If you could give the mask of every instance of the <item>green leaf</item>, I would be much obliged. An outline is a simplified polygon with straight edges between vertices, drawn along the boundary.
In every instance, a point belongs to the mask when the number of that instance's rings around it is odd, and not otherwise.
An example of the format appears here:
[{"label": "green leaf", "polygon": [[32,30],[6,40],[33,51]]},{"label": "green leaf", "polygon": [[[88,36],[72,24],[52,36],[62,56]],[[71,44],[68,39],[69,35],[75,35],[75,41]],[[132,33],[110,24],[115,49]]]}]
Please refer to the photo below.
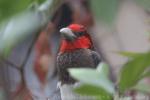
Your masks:
[{"label": "green leaf", "polygon": [[72,77],[78,80],[83,83],[92,85],[97,86],[104,89],[106,91],[111,94],[114,94],[115,92],[114,86],[113,84],[108,78],[97,71],[93,69],[85,68],[87,69],[83,68],[75,69],[76,68],[72,68],[68,70],[70,71],[69,72]]},{"label": "green leaf", "polygon": [[74,89],[76,93],[78,93],[82,95],[92,96],[93,97],[97,99],[98,100],[112,100],[112,95],[108,94],[106,91],[101,88],[97,86],[96,86],[85,84],[82,85]]},{"label": "green leaf", "polygon": [[14,17],[10,19],[10,21],[6,23],[5,28],[3,24],[2,27],[4,28],[0,28],[1,29],[0,32],[1,37],[0,38],[0,55],[7,57],[15,46],[26,39],[28,36],[32,36],[32,35],[37,33],[44,25],[48,23],[49,18],[52,12],[52,10],[56,9],[56,7],[62,2],[58,2],[61,0],[47,0],[46,2],[41,5],[38,9],[29,11],[30,10],[21,13]]},{"label": "green leaf", "polygon": [[137,57],[143,55],[145,54],[143,53],[138,53],[132,52],[128,52],[124,51],[126,52],[122,51],[120,52],[116,52],[123,56],[131,58]]},{"label": "green leaf", "polygon": [[5,57],[9,55],[11,51],[16,44],[21,42],[22,41],[37,30],[41,27],[41,22],[39,21],[40,17],[37,13],[33,12],[28,12],[21,14],[18,16],[12,19],[7,25],[7,26],[3,32],[3,33],[0,38],[0,54],[4,55]]},{"label": "green leaf", "polygon": [[99,19],[104,22],[109,24],[112,23],[117,13],[118,5],[118,0],[91,0],[92,5],[92,9],[97,18],[98,19]]},{"label": "green leaf", "polygon": [[143,82],[138,83],[137,85],[132,88],[134,90],[145,93],[150,93],[150,84],[147,84]]},{"label": "green leaf", "polygon": [[42,3],[46,0],[37,0],[40,5]]},{"label": "green leaf", "polygon": [[145,71],[150,65],[150,52],[146,53],[142,55],[138,56],[131,60],[126,63],[121,70],[119,82],[119,86],[120,92],[123,92],[137,84],[137,83],[141,78],[141,77]]},{"label": "green leaf", "polygon": [[13,16],[14,15],[26,9],[29,5],[30,4],[32,3],[32,0],[0,0],[0,22],[3,20]]},{"label": "green leaf", "polygon": [[105,62],[104,64],[103,62],[99,64],[97,68],[97,71],[103,75],[107,77],[109,77],[109,67]]},{"label": "green leaf", "polygon": [[40,4],[42,3],[47,0],[0,0],[0,23],[5,20],[10,18],[15,15],[22,12],[23,11],[25,11],[29,6],[30,5],[34,2],[38,2],[36,3]]}]

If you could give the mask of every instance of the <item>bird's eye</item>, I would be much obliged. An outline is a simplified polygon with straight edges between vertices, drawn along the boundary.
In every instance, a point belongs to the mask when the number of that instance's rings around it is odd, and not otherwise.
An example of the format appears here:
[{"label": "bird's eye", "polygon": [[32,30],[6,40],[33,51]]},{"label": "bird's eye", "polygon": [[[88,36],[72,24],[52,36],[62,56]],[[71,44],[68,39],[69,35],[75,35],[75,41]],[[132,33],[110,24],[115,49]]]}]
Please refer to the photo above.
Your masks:
[{"label": "bird's eye", "polygon": [[85,33],[83,32],[75,32],[76,36],[78,36],[78,37],[83,35]]}]

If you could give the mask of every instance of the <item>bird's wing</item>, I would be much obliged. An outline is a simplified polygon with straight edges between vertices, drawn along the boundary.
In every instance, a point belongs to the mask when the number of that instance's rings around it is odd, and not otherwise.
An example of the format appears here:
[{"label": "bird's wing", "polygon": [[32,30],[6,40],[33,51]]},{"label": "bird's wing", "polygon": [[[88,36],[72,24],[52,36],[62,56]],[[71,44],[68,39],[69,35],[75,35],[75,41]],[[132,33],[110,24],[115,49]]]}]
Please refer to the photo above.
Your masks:
[{"label": "bird's wing", "polygon": [[91,51],[91,55],[93,59],[95,66],[96,68],[101,61],[101,58],[99,54],[95,51]]}]

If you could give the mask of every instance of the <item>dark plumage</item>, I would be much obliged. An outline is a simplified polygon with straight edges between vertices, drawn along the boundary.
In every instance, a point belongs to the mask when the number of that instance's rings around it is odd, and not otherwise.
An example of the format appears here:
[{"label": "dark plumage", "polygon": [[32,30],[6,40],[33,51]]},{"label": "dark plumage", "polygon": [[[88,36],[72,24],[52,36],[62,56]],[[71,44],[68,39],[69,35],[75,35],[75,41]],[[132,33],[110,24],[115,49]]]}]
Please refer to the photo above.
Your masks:
[{"label": "dark plumage", "polygon": [[59,78],[62,84],[71,84],[75,82],[76,81],[72,78],[70,76],[67,69],[70,68],[96,68],[96,67],[100,61],[100,58],[95,51],[91,51],[90,49],[77,49],[79,50],[75,50],[74,52],[68,52],[59,54],[57,58],[57,63]]}]

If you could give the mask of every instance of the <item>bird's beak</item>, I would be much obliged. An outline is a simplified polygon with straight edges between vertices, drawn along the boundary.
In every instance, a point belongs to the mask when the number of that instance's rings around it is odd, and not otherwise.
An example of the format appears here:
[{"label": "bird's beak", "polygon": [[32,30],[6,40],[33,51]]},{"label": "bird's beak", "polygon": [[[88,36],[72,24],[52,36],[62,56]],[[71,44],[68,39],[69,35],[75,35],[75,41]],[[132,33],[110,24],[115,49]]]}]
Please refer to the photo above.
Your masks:
[{"label": "bird's beak", "polygon": [[67,28],[64,28],[60,29],[60,32],[65,39],[72,41],[76,39],[76,37],[72,31],[71,29]]}]

